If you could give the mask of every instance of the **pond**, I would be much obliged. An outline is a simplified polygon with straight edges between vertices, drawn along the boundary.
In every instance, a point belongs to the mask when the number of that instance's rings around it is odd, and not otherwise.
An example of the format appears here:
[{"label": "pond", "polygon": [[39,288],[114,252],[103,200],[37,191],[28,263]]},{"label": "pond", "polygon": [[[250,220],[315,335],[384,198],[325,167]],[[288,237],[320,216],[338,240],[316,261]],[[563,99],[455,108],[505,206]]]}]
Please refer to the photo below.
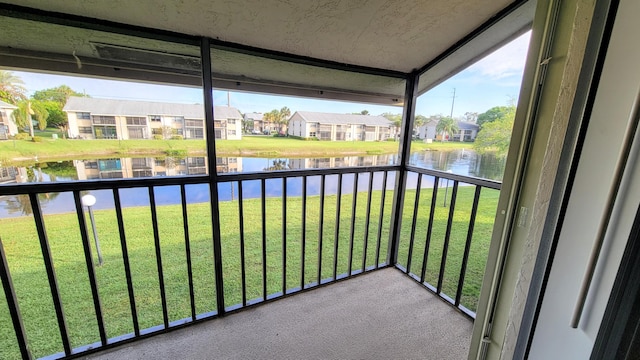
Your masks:
[{"label": "pond", "polygon": [[[23,166],[0,167],[0,184],[51,182],[103,179],[202,175],[208,173],[207,157],[188,157],[184,158],[164,157],[116,158],[41,162]],[[392,165],[397,163],[398,156],[394,155],[342,156],[315,158],[278,158],[222,157],[216,159],[216,170],[220,173],[232,173],[324,168]],[[469,150],[425,151],[411,153],[410,164],[421,167],[494,180],[501,180],[504,169],[504,160],[491,155],[481,155]],[[51,193],[39,195],[43,211],[46,214],[75,211],[72,193]],[[1,196],[0,201],[0,218],[22,216],[31,214],[28,196]],[[121,196],[122,206],[149,206],[148,192],[137,189],[122,189]],[[155,198],[158,205],[178,204],[180,200],[179,187],[175,186],[155,187]],[[188,203],[205,202],[209,200],[208,184],[186,185],[186,195]],[[237,183],[220,183],[218,188],[220,201],[228,201],[238,198]],[[96,209],[114,208],[112,191],[91,191],[97,199]],[[256,198],[261,196],[261,185],[259,181],[245,181],[243,185],[243,197]],[[266,197],[282,196],[282,179],[273,179],[266,182]],[[302,178],[289,178],[287,182],[287,196],[298,196],[302,194]],[[307,194],[311,196],[320,194],[320,176],[308,177]],[[325,194],[336,194],[338,187],[338,176],[326,176]],[[343,175],[342,192],[346,194],[353,191],[355,175]],[[369,174],[363,174],[358,177],[358,191],[364,191],[368,188]],[[383,173],[375,173],[373,183],[373,190],[381,190],[383,185]],[[395,174],[389,173],[386,189],[393,189]],[[417,177],[409,176],[408,187],[415,186]],[[422,187],[432,187],[434,182],[424,178]],[[440,186],[447,185],[442,181]]]}]

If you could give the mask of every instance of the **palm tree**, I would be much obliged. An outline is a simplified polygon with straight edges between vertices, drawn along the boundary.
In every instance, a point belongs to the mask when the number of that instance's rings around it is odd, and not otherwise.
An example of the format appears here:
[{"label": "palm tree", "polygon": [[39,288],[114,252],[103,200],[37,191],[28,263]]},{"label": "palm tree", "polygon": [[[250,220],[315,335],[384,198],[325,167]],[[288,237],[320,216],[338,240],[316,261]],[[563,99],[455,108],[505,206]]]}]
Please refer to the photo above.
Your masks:
[{"label": "palm tree", "polygon": [[421,115],[416,115],[414,119],[414,128],[419,128],[425,124],[428,120],[425,116]]},{"label": "palm tree", "polygon": [[283,159],[277,159],[272,161],[273,165],[269,167],[264,169],[264,171],[276,171],[285,170],[291,167],[287,164],[287,160]]},{"label": "palm tree", "polygon": [[281,108],[279,112],[279,117],[280,131],[284,131],[286,125],[287,126],[288,125],[288,121],[291,115],[291,112],[289,108],[285,106],[286,107]]},{"label": "palm tree", "polygon": [[428,120],[425,116],[421,115],[416,115],[414,119],[413,130],[412,136],[413,135],[418,135],[421,127],[426,124]]},{"label": "palm tree", "polygon": [[18,194],[20,195],[11,196],[7,197],[5,201],[5,208],[9,214],[19,213],[25,215],[32,215],[32,210],[29,195],[25,194]]},{"label": "palm tree", "polygon": [[22,100],[16,105],[19,107],[12,112],[12,116],[17,126],[21,128],[29,127],[30,136],[33,137],[34,133],[32,120],[34,116],[38,124],[39,130],[44,130],[47,124],[48,112],[42,103],[38,101]]},{"label": "palm tree", "polygon": [[26,99],[26,88],[24,87],[24,83],[20,77],[13,75],[13,73],[8,71],[0,70],[0,100],[2,100],[12,104],[16,104],[18,102]]},{"label": "palm tree", "polygon": [[402,124],[402,115],[398,114],[394,114],[387,112],[386,112],[381,115],[384,117],[388,120],[392,122],[392,125],[398,128],[400,128]]},{"label": "palm tree", "polygon": [[268,112],[263,115],[263,121],[268,123],[271,124],[277,123],[279,116],[278,110],[273,110],[269,112]]},{"label": "palm tree", "polygon": [[438,123],[436,126],[436,130],[437,132],[442,134],[441,142],[445,140],[446,135],[451,135],[455,132],[459,130],[458,126],[456,122],[453,118],[449,117],[443,117]]}]

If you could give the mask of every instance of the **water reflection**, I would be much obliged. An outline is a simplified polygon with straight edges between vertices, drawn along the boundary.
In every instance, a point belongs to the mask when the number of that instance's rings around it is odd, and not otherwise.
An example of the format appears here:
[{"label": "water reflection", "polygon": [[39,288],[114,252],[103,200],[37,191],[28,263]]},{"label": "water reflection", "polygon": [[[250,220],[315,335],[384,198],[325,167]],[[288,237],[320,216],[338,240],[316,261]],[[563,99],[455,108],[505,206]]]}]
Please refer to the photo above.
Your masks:
[{"label": "water reflection", "polygon": [[[56,164],[48,168],[48,174],[46,174],[42,166],[20,167],[0,167],[0,184],[5,184],[25,182],[35,182],[56,181],[60,174],[65,174],[64,167]],[[29,195],[18,195],[16,196],[0,196],[0,216],[4,213],[14,216],[27,215],[31,215],[32,211]],[[56,199],[59,194],[55,193],[46,193],[37,195],[41,204],[45,204]],[[45,163],[44,167],[48,167]]]},{"label": "water reflection", "polygon": [[[102,179],[202,175],[209,173],[207,157],[166,157],[131,157],[43,162],[22,166],[0,167],[0,184]],[[216,159],[216,172],[221,173],[255,172],[350,167],[392,165],[397,163],[399,157],[393,153],[385,155],[325,157],[311,158],[264,158],[220,157]],[[504,160],[489,154],[480,155],[472,151],[463,149],[452,151],[424,151],[411,153],[410,163],[415,166],[500,181],[504,170]]]},{"label": "water reflection", "polygon": [[452,151],[425,151],[415,152],[410,155],[409,163],[416,166],[431,169],[443,171],[450,171],[455,174],[464,175],[493,180],[501,181],[504,171],[506,159],[497,157],[493,154],[479,154],[471,150],[460,149]]},{"label": "water reflection", "polygon": [[[21,166],[0,167],[0,184],[47,182],[101,179],[199,175],[209,173],[207,157],[166,157],[130,157],[44,162]],[[339,156],[315,158],[259,158],[221,157],[216,159],[216,172],[221,173],[252,172],[323,168],[392,165],[398,162],[397,154],[387,155],[355,156]],[[504,160],[488,155],[481,156],[470,150],[457,150],[453,151],[424,151],[411,153],[410,164],[426,168],[496,180],[501,180],[504,169]],[[28,196],[0,196],[0,217],[12,217],[32,214]],[[60,194],[40,194],[39,198],[43,209],[49,213],[74,211],[74,204],[71,192]],[[194,191],[190,191],[187,197],[188,203],[208,201],[208,184],[194,185]],[[219,197],[221,201],[237,199],[237,187],[232,183],[220,183],[219,188]],[[146,206],[149,199],[139,200],[135,191],[122,197],[123,206]],[[243,197],[252,198],[261,196],[259,182],[245,182]],[[174,204],[179,203],[174,194],[163,195],[162,187],[158,187],[156,191],[158,205]],[[287,180],[288,196],[301,196],[301,178]],[[269,181],[266,196],[281,196],[282,180]],[[95,208],[113,208],[113,198],[107,194],[95,194],[99,203]],[[326,194],[336,194],[338,185],[337,176],[326,176]],[[319,195],[319,177],[309,177],[308,195]],[[343,181],[343,194],[353,187],[354,176],[345,174]],[[368,185],[368,174],[359,177],[359,189],[364,190]],[[380,190],[382,186],[382,176],[379,172],[374,179],[374,190]],[[392,190],[394,173],[390,173],[388,188]],[[408,186],[415,186],[415,176],[410,176]],[[422,187],[430,187],[434,185],[424,178]]]}]

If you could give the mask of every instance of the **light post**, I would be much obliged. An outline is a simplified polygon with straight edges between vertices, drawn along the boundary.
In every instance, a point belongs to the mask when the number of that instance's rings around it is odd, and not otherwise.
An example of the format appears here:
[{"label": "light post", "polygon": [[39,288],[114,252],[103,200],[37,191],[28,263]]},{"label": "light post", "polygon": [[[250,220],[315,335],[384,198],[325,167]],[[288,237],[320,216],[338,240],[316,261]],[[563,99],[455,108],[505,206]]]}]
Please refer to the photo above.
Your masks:
[{"label": "light post", "polygon": [[103,260],[102,256],[98,237],[96,228],[95,223],[92,207],[96,202],[96,198],[92,195],[89,194],[82,196],[81,201],[83,206],[87,206],[88,210],[91,224],[98,258],[98,266],[101,266],[103,264]]}]

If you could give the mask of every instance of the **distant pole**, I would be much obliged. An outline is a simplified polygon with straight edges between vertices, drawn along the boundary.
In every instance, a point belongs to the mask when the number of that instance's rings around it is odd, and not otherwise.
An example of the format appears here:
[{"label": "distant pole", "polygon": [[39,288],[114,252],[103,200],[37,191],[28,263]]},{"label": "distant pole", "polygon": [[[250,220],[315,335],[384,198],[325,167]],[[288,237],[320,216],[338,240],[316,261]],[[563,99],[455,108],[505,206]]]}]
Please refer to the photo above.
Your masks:
[{"label": "distant pole", "polygon": [[449,179],[446,179],[446,186],[444,199],[443,203],[443,207],[446,207],[447,197],[448,193],[448,189]]},{"label": "distant pole", "polygon": [[455,100],[456,94],[456,88],[453,88],[453,93],[451,109],[450,113],[450,117],[453,118],[453,113]]},{"label": "distant pole", "polygon": [[[443,207],[446,207],[448,192],[449,179],[447,177],[446,181],[446,185],[445,194],[444,198]],[[447,170],[447,173],[452,173],[452,170]]]},{"label": "distant pole", "polygon": [[227,101],[228,99],[227,103],[227,106],[230,107],[230,93],[228,90],[227,95]]}]

